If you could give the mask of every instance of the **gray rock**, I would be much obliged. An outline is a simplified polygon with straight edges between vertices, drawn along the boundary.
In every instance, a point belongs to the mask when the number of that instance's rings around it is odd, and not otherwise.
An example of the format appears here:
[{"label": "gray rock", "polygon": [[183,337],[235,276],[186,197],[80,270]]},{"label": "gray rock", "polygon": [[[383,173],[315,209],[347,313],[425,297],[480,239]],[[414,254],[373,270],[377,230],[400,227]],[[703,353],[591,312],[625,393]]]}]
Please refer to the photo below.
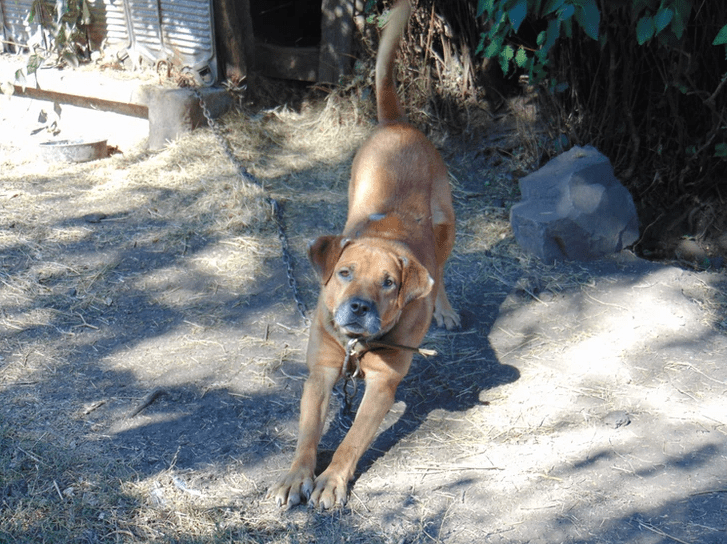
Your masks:
[{"label": "gray rock", "polygon": [[603,417],[603,423],[607,426],[613,428],[618,428],[629,425],[631,421],[629,414],[625,411],[617,410],[610,413]]},{"label": "gray rock", "polygon": [[512,208],[510,218],[515,238],[524,249],[547,262],[559,260],[593,260],[622,250],[638,240],[638,218],[633,200],[629,192],[615,177],[609,159],[591,146],[575,147],[547,163],[544,167],[519,180],[523,200]]}]

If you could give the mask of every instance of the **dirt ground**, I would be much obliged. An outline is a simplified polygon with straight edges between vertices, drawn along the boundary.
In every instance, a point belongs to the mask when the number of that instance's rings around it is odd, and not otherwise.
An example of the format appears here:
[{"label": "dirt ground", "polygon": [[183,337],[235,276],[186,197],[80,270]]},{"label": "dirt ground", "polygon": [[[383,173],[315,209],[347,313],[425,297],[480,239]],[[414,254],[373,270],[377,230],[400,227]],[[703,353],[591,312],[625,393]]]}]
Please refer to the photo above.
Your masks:
[{"label": "dirt ground", "polygon": [[[265,195],[268,191],[283,203],[297,280],[309,309],[315,302],[318,285],[304,254],[307,240],[341,230],[345,218],[347,174],[354,151],[370,129],[370,110],[334,95],[292,110],[285,107],[226,117],[226,131],[237,154],[266,188],[245,188],[209,130],[196,131],[157,153],[146,153],[130,134],[118,154],[88,164],[45,164],[34,155],[38,136],[29,136],[39,105],[14,98],[3,103],[0,171],[0,542],[74,542],[561,543],[727,543],[727,279],[724,274],[644,261],[626,253],[600,262],[543,264],[520,251],[509,232],[508,209],[518,198],[514,164],[527,150],[507,123],[461,139],[432,134],[450,169],[458,218],[457,244],[446,273],[450,298],[463,317],[463,330],[450,333],[433,327],[424,343],[440,354],[416,360],[377,439],[359,467],[347,508],[324,513],[301,507],[281,512],[264,494],[286,468],[294,452],[299,398],[305,374],[306,326],[296,312]],[[323,467],[343,434],[348,416],[335,397],[319,458]],[[67,123],[110,130],[112,138],[124,136],[114,120]]]}]

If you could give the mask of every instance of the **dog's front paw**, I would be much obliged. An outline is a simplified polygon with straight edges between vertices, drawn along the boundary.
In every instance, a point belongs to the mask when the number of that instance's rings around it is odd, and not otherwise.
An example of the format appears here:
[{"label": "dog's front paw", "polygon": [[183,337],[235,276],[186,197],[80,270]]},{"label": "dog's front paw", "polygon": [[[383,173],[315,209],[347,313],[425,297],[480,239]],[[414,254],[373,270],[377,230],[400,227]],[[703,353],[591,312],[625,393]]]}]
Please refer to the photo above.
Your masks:
[{"label": "dog's front paw", "polygon": [[442,313],[435,316],[436,321],[438,326],[446,328],[448,330],[453,330],[459,328],[461,323],[459,315],[454,311],[447,313]]},{"label": "dog's front paw", "polygon": [[452,330],[460,327],[461,323],[459,315],[452,307],[441,284],[434,305],[433,317],[435,320],[438,327],[443,327],[448,330]]},{"label": "dog's front paw", "polygon": [[273,498],[279,507],[288,506],[286,507],[291,508],[307,500],[311,495],[314,488],[313,471],[301,468],[290,470],[287,475],[269,489],[267,494],[267,498]]},{"label": "dog's front paw", "polygon": [[450,331],[460,327],[461,323],[458,313],[450,307],[447,310],[441,311],[436,307],[433,315],[438,327],[443,327]]},{"label": "dog's front paw", "polygon": [[347,499],[348,483],[346,478],[337,472],[326,470],[316,478],[313,490],[308,500],[308,505],[312,507],[320,506],[321,508],[326,509],[345,506]]}]

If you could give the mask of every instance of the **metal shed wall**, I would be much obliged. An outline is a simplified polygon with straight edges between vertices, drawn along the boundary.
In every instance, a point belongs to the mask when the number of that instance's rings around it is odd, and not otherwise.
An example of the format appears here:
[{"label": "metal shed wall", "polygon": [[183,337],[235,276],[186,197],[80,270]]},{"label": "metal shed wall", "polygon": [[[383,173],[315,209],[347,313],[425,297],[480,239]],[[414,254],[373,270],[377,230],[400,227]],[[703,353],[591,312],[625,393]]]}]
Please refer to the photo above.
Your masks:
[{"label": "metal shed wall", "polygon": [[0,51],[11,51],[15,49],[14,44],[26,45],[30,43],[32,37],[40,28],[38,24],[26,22],[34,0],[0,0],[0,21],[2,24],[2,41],[0,44]]},{"label": "metal shed wall", "polygon": [[125,49],[131,46],[131,41],[127,22],[125,0],[86,0],[91,14],[91,24],[88,31],[92,49],[97,50],[102,48]]},{"label": "metal shed wall", "polygon": [[[212,0],[87,0],[92,24],[87,28],[91,49],[105,48],[128,55],[135,67],[145,62],[155,64],[161,61],[169,62],[181,70],[189,70],[199,85],[213,85],[218,78],[214,33],[214,18]],[[0,16],[2,23],[2,41],[0,51],[16,49],[9,42],[29,46],[40,25],[26,23],[34,0],[0,0]],[[51,10],[55,4],[49,4]]]}]

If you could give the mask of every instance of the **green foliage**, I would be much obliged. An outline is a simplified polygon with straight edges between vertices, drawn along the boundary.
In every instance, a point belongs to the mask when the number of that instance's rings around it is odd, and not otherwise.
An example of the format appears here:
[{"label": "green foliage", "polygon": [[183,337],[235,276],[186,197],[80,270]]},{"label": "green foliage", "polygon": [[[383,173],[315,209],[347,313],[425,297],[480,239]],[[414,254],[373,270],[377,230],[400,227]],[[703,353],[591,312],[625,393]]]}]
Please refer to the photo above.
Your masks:
[{"label": "green foliage", "polygon": [[713,42],[713,45],[725,45],[727,51],[727,24],[721,28],[721,29],[718,33]]},{"label": "green foliage", "polygon": [[[571,37],[573,33],[573,24],[574,20],[588,37],[597,40],[599,35],[600,14],[595,0],[479,0],[477,12],[478,17],[483,16],[493,22],[489,31],[481,34],[477,53],[499,61],[503,73],[508,74],[511,68],[522,69],[535,83],[545,78],[549,52],[561,36]],[[520,29],[529,16],[534,20],[539,22],[546,28],[537,34],[536,44],[528,44],[516,38]]]},{"label": "green foliage", "polygon": [[661,45],[669,45],[681,39],[683,35],[692,10],[692,0],[633,0],[632,9],[632,17],[636,23],[635,31],[637,43],[641,45],[653,39],[658,37]]},{"label": "green foliage", "polygon": [[[481,33],[476,53],[498,60],[503,73],[507,75],[511,69],[520,69],[528,75],[532,83],[537,83],[546,78],[550,52],[560,38],[573,38],[573,20],[587,36],[603,45],[607,39],[606,34],[600,32],[601,16],[596,0],[478,0],[477,17],[483,16],[492,23],[488,32]],[[633,25],[634,36],[638,45],[643,45],[655,39],[663,46],[673,46],[682,39],[693,8],[693,0],[632,0],[630,14]],[[528,44],[517,34],[527,19],[534,28],[546,28],[537,34],[536,44]],[[720,30],[712,45],[727,45],[727,25]]]},{"label": "green foliage", "polygon": [[552,117],[549,121],[574,142],[592,144],[609,157],[619,178],[625,183],[638,203],[650,212],[664,211],[711,201],[723,202],[727,189],[727,180],[724,176],[727,152],[727,2],[698,3],[693,0],[629,0],[620,3],[598,2],[602,10],[599,40],[595,41],[583,34],[560,40],[550,53],[548,71],[549,88],[555,89],[554,81],[568,82],[568,91],[554,96],[542,95]]},{"label": "green foliage", "polygon": [[56,0],[52,2],[45,0],[33,0],[27,19],[29,23],[36,23],[40,25],[43,39],[39,47],[32,51],[25,68],[16,72],[16,79],[24,83],[25,74],[33,74],[42,64],[49,62],[74,66],[78,66],[82,55],[85,51],[85,34],[83,27],[90,24],[91,20],[90,13],[86,0]]}]

